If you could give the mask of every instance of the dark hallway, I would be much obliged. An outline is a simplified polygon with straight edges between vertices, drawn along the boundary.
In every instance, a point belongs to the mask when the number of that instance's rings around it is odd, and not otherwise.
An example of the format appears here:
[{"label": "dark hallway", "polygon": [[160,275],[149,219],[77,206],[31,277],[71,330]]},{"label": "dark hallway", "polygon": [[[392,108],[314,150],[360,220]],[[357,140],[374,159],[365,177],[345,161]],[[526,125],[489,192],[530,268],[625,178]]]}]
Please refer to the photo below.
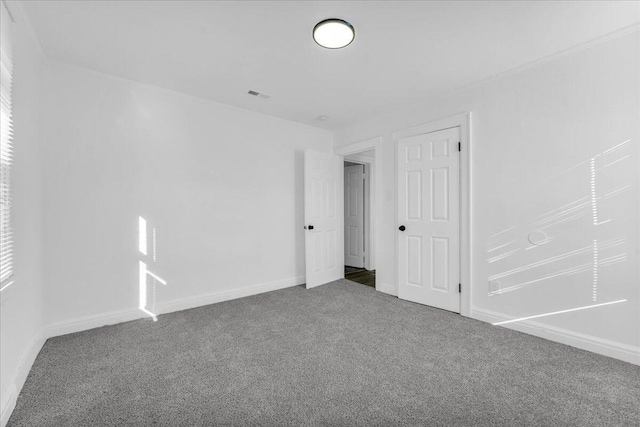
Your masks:
[{"label": "dark hallway", "polygon": [[375,287],[375,270],[367,270],[363,268],[354,268],[356,267],[345,266],[345,279],[362,284],[376,288]]}]

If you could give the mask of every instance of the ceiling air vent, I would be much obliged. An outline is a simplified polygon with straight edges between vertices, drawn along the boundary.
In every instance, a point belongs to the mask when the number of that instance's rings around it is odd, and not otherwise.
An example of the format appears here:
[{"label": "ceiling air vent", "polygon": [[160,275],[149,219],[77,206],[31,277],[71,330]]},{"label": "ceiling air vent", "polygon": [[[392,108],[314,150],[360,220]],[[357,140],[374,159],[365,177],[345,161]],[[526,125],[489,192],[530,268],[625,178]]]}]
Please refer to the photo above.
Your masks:
[{"label": "ceiling air vent", "polygon": [[264,93],[256,92],[258,91],[249,90],[248,93],[250,95],[258,97],[263,99],[267,99],[271,97],[270,95]]}]

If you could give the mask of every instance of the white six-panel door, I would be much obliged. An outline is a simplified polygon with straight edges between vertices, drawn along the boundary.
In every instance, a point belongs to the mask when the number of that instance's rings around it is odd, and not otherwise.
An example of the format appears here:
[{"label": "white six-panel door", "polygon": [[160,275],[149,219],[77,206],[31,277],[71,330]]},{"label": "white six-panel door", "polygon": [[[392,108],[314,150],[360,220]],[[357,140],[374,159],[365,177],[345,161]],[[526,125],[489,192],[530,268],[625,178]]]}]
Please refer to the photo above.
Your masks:
[{"label": "white six-panel door", "polygon": [[344,166],[345,191],[344,196],[344,203],[345,223],[344,230],[345,252],[345,265],[361,268],[364,268],[364,166],[362,165]]},{"label": "white six-panel door", "polygon": [[460,220],[459,215],[460,167],[458,146],[460,139],[459,127],[413,136],[398,140],[398,269],[399,273],[398,292],[399,298],[460,313],[459,279],[460,275]]},{"label": "white six-panel door", "polygon": [[305,235],[306,282],[307,289],[339,279],[344,277],[344,260],[343,225],[344,221],[343,200],[343,159],[333,154],[310,150],[306,150],[305,155],[304,167]]}]

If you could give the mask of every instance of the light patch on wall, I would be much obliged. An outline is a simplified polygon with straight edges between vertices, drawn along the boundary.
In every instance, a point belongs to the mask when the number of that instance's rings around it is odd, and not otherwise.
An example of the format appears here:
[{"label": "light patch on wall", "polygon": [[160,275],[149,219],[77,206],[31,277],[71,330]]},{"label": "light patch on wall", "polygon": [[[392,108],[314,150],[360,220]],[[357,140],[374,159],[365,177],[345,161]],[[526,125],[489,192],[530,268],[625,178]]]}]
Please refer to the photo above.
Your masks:
[{"label": "light patch on wall", "polygon": [[152,230],[152,248],[153,260],[154,262],[157,261],[156,250],[156,230],[155,226]]},{"label": "light patch on wall", "polygon": [[488,259],[488,262],[491,263],[498,261],[513,255],[514,254],[520,251],[520,247],[505,253]]},{"label": "light patch on wall", "polygon": [[592,298],[594,302],[597,301],[597,296],[598,274],[598,246],[597,239],[593,239],[593,255],[592,278]]},{"label": "light patch on wall", "polygon": [[[139,309],[152,318],[154,322],[157,321],[157,315],[152,312],[149,308],[150,303],[148,299],[150,289],[153,297],[152,300],[153,306],[155,302],[156,283],[167,286],[167,281],[149,269],[147,263],[139,259],[139,280],[138,284],[139,300]],[[147,232],[147,222],[141,215],[138,219],[139,231],[138,241],[139,251],[143,256],[147,256],[148,249]],[[151,262],[156,263],[156,227],[152,228],[152,239]],[[148,278],[153,279],[150,288]]]},{"label": "light patch on wall", "polygon": [[[551,176],[527,190],[520,190],[523,197],[523,212],[529,213],[539,209],[543,212],[520,225],[513,225],[488,237],[487,262],[494,271],[488,277],[490,283],[501,281],[499,286],[489,286],[489,296],[493,297],[534,286],[545,292],[552,289],[544,286],[562,286],[565,282],[560,282],[555,279],[584,274],[584,281],[574,282],[588,284],[580,295],[596,303],[602,294],[599,289],[608,276],[607,267],[627,260],[627,255],[624,251],[625,238],[602,239],[608,236],[616,214],[613,198],[630,189],[632,185],[621,182],[621,169],[630,167],[627,161],[632,155],[628,152],[631,140],[625,140],[566,169],[557,175]],[[526,206],[527,200],[546,200],[547,209],[542,209],[539,202]],[[568,203],[562,201],[571,196]],[[582,194],[575,193],[581,188]]]},{"label": "light patch on wall", "polygon": [[626,302],[626,298],[621,300],[613,301],[605,303],[598,304],[580,307],[558,311],[542,314],[524,317],[511,320],[493,323],[494,326],[498,326],[513,323],[532,319],[549,316],[565,313],[588,309]]},{"label": "light patch on wall", "polygon": [[502,294],[510,292],[524,287],[528,285],[534,284],[560,277],[564,277],[591,271],[593,266],[589,263],[587,263],[578,266],[565,269],[559,271],[554,274],[543,275],[534,279],[516,284],[497,290],[491,292],[492,295]]},{"label": "light patch on wall", "polygon": [[139,309],[150,316],[151,316],[154,322],[157,321],[157,316],[146,309],[147,301],[147,269],[146,265],[143,261],[139,261]]},{"label": "light patch on wall", "polygon": [[516,243],[516,240],[513,240],[507,243],[487,249],[487,251],[488,253],[493,252],[497,250],[513,244]]},{"label": "light patch on wall", "polygon": [[153,279],[158,281],[159,282],[164,285],[167,285],[167,282],[163,279],[154,273],[148,270],[147,269],[147,274],[153,278]]},{"label": "light patch on wall", "polygon": [[139,216],[138,221],[138,246],[139,252],[143,254],[143,255],[147,255],[147,222],[143,217]]},{"label": "light patch on wall", "polygon": [[10,281],[6,284],[0,288],[0,292],[4,291],[10,286],[14,284],[15,282],[16,281],[12,280]]}]

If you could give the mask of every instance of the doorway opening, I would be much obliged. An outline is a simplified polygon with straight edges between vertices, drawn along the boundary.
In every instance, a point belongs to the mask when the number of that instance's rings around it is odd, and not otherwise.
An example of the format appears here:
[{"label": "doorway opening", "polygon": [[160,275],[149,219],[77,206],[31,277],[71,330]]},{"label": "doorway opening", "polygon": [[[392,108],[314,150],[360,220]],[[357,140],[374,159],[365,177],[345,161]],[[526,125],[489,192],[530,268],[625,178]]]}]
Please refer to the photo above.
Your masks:
[{"label": "doorway opening", "polygon": [[345,278],[352,281],[375,288],[375,261],[373,256],[372,231],[373,218],[372,211],[372,170],[375,159],[375,150],[367,150],[362,152],[351,154],[344,157],[344,254]]}]

